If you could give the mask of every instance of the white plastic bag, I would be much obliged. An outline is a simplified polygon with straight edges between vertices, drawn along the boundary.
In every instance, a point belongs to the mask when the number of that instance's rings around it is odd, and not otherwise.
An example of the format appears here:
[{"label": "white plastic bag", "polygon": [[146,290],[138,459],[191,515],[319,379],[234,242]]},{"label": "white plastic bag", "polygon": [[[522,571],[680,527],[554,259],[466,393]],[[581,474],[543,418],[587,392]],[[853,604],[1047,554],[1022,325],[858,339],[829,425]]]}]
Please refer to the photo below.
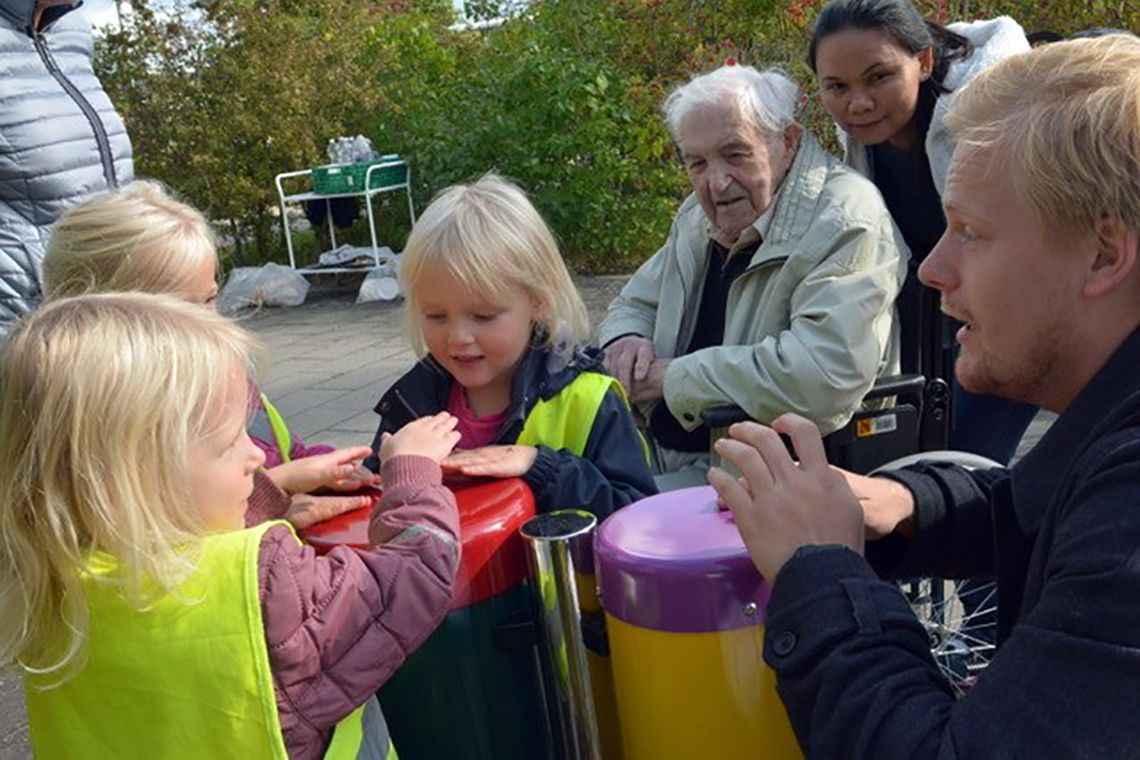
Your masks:
[{"label": "white plastic bag", "polygon": [[218,310],[224,314],[231,314],[251,306],[297,306],[304,303],[310,285],[305,277],[289,267],[273,263],[259,267],[242,267],[233,270],[218,297]]},{"label": "white plastic bag", "polygon": [[[335,249],[321,253],[318,259],[318,265],[323,267],[346,266],[355,266],[361,262],[372,263],[372,248],[368,246],[355,246],[344,244]],[[384,251],[392,252],[383,246],[380,250],[380,256],[384,256]]]},{"label": "white plastic bag", "polygon": [[363,303],[380,300],[390,301],[402,296],[402,287],[398,279],[399,265],[399,257],[395,253],[381,259],[381,264],[370,271],[362,283],[355,303]]},{"label": "white plastic bag", "polygon": [[361,135],[353,137],[339,137],[328,140],[327,153],[331,164],[348,164],[376,159],[377,154],[374,150],[369,139]]}]

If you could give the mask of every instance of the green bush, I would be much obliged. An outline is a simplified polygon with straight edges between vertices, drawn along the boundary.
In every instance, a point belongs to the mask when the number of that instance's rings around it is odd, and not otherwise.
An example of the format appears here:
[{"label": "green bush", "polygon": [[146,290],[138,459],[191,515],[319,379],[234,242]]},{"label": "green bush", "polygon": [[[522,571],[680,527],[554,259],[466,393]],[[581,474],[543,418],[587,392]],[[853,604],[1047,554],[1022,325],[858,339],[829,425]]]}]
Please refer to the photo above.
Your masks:
[{"label": "green bush", "polygon": [[[367,134],[380,152],[400,152],[411,162],[416,206],[421,209],[441,188],[496,170],[526,187],[554,230],[570,265],[582,272],[628,271],[654,252],[664,240],[672,213],[689,189],[657,110],[671,88],[731,57],[758,66],[778,65],[806,86],[801,121],[834,148],[834,131],[819,102],[803,57],[820,0],[535,0],[524,14],[484,31],[455,31],[450,0],[180,0],[161,18],[139,1],[125,26],[100,40],[98,62],[103,81],[127,122],[136,150],[137,174],[164,180],[226,228],[242,231],[232,257],[237,264],[284,258],[272,178],[281,171],[323,164],[325,141],[340,134]],[[1050,29],[1062,34],[1097,26],[1136,28],[1136,9],[1102,0],[919,1],[921,10],[939,20],[1013,15],[1027,30]],[[391,195],[378,219],[380,240],[396,248],[402,246],[408,226],[402,198]],[[494,17],[504,2],[480,0],[476,9],[483,18]],[[353,229],[344,240],[367,242],[367,230]]]}]

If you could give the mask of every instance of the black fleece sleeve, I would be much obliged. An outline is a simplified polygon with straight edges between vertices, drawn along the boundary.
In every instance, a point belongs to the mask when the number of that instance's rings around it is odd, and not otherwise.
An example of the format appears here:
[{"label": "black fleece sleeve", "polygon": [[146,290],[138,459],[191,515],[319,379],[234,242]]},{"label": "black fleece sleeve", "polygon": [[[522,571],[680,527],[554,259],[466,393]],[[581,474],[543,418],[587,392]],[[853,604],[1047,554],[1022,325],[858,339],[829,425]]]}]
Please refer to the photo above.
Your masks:
[{"label": "black fleece sleeve", "polygon": [[588,510],[602,520],[615,510],[657,492],[645,453],[643,441],[626,403],[611,389],[606,394],[596,416],[583,455],[578,456],[567,450],[555,450],[540,444],[535,462],[523,478],[534,493],[539,512],[573,508]]},{"label": "black fleece sleeve", "polygon": [[801,745],[809,758],[1140,758],[1136,737],[1135,696],[1140,670],[1140,606],[1126,601],[1140,598],[1140,476],[1140,441],[1117,447],[1107,446],[1087,457],[1090,465],[1061,509],[1040,573],[1041,593],[1020,615],[1011,635],[965,697],[956,701],[931,660],[926,633],[895,586],[878,579],[862,557],[840,547],[797,552],[777,576],[767,611],[764,657],[777,673],[777,687]]},{"label": "black fleece sleeve", "polygon": [[916,514],[916,534],[912,540],[896,534],[866,544],[866,558],[881,577],[895,579],[919,577],[964,578],[993,574],[994,562],[991,500],[1008,488],[1008,470],[1002,469],[969,471],[955,464],[923,463],[880,475],[896,481],[908,488],[914,497]]}]

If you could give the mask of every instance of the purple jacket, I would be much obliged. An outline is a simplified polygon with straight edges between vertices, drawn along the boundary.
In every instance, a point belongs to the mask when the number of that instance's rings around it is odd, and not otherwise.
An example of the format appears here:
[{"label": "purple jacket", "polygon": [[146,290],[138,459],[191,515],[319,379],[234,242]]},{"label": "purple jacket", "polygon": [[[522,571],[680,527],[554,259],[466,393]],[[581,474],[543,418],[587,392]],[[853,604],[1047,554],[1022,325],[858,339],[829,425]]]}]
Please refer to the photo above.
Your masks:
[{"label": "purple jacket", "polygon": [[[279,715],[286,746],[291,758],[321,758],[336,723],[368,699],[439,624],[449,608],[459,558],[458,515],[453,494],[443,486],[440,467],[427,457],[401,456],[383,465],[383,497],[372,517],[369,534],[372,550],[361,551],[340,547],[320,558],[311,547],[299,545],[284,525],[270,528],[263,537],[259,559],[260,596]],[[264,477],[257,477],[249,517],[284,514],[290,498]]]}]

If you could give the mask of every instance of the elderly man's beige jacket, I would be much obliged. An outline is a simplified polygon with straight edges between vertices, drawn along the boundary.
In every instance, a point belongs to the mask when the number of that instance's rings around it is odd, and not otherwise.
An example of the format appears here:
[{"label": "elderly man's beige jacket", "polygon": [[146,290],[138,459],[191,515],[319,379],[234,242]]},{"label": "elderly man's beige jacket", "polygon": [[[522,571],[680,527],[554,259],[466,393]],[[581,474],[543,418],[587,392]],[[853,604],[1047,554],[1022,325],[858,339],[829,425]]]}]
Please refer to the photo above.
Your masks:
[{"label": "elderly man's beige jacket", "polygon": [[692,339],[706,269],[709,221],[693,194],[679,208],[665,246],[641,266],[611,305],[598,331],[601,345],[630,333],[653,339],[657,357],[676,357],[665,374],[664,401],[686,430],[698,426],[702,409],[727,404],[739,405],[758,421],[769,422],[784,412],[796,412],[816,422],[825,434],[846,424],[877,377],[898,373],[898,334],[893,303],[905,276],[909,253],[874,185],[827,154],[813,137],[804,133],[796,156],[765,221],[764,238],[745,272],[732,283],[728,298],[723,345],[680,356]]}]

